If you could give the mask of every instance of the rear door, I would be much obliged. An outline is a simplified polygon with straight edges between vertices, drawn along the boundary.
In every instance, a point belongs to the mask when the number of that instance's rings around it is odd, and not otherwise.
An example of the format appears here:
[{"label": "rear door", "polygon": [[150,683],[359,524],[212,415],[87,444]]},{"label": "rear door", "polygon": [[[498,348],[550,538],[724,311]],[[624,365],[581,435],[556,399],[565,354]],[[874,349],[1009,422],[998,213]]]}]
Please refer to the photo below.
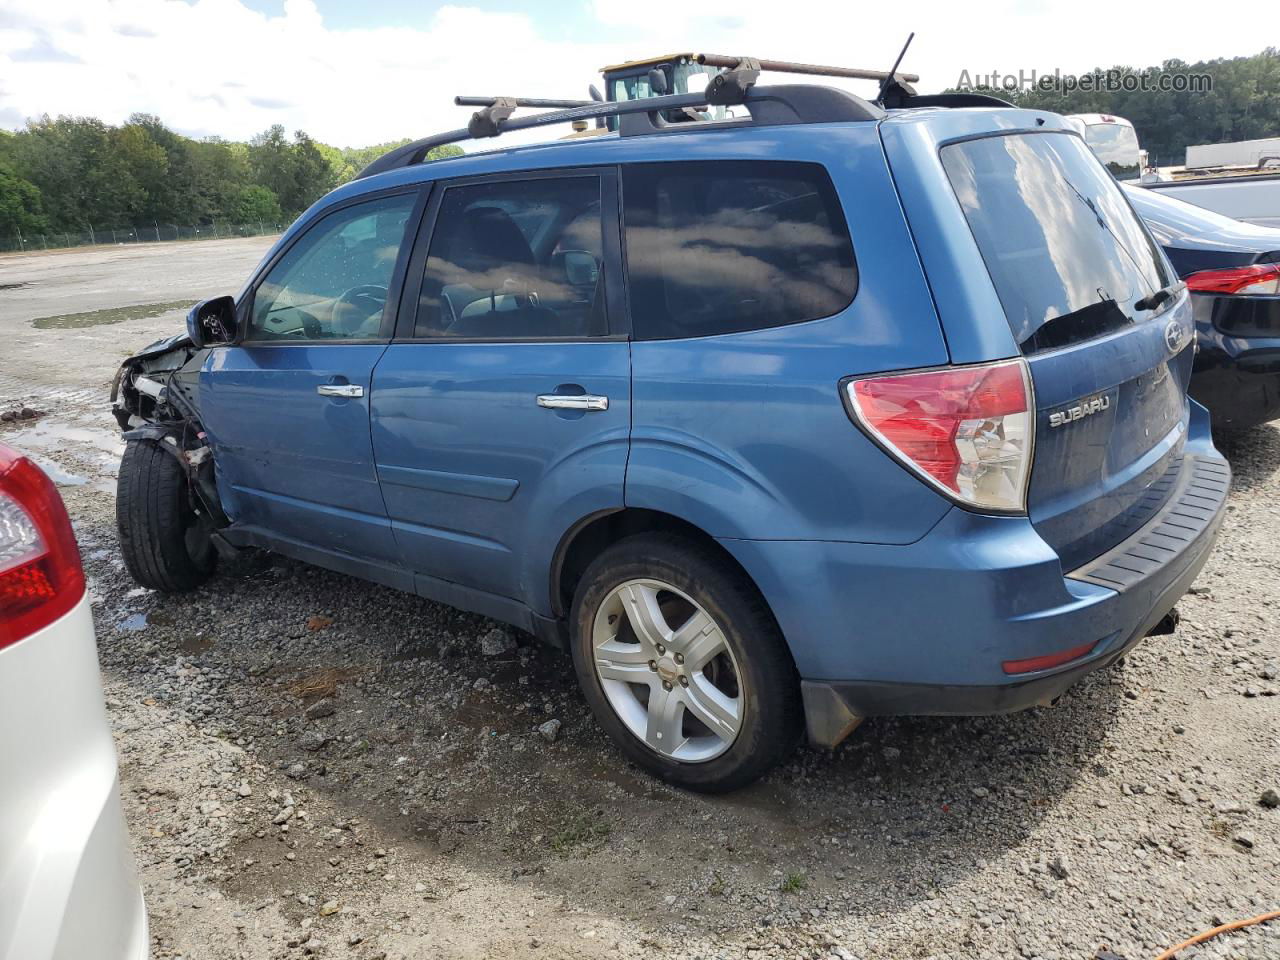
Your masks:
[{"label": "rear door", "polygon": [[940,159],[989,274],[1013,337],[1030,367],[1037,409],[1037,431],[1027,510],[1039,533],[1057,550],[1067,571],[1097,556],[1134,531],[1164,502],[1180,462],[1189,414],[1185,396],[1194,352],[1190,301],[1163,256],[1114,181],[1077,136],[1062,131],[979,136],[942,145]]},{"label": "rear door", "polygon": [[421,576],[528,602],[549,613],[549,565],[560,535],[585,515],[621,507],[630,427],[630,350],[625,331],[617,328],[619,298],[616,172],[612,168],[492,176],[448,183],[433,200],[410,269],[399,333],[373,375],[373,442],[377,468],[402,564]]},{"label": "rear door", "polygon": [[369,393],[372,371],[391,337],[407,251],[404,239],[421,193],[414,189],[349,204],[323,216],[281,253],[253,288],[242,342],[212,351],[200,378],[200,406],[215,451],[220,493],[233,520],[266,536],[376,561],[394,560],[396,548],[374,470],[369,428]]}]

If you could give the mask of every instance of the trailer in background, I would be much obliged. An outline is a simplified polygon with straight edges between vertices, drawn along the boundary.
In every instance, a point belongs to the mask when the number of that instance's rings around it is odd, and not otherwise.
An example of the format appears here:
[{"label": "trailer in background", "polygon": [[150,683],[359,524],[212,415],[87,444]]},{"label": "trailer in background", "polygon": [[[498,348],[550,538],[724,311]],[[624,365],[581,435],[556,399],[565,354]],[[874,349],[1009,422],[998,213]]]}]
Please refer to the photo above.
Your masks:
[{"label": "trailer in background", "polygon": [[1209,168],[1250,168],[1258,170],[1273,166],[1280,170],[1280,137],[1223,143],[1193,145],[1187,147],[1185,167],[1188,171]]}]

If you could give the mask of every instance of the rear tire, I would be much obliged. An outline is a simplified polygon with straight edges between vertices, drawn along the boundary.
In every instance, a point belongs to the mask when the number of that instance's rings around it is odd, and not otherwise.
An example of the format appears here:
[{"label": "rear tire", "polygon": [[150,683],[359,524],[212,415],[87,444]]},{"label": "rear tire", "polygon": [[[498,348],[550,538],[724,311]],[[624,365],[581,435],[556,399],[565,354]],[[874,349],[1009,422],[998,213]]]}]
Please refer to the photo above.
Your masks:
[{"label": "rear tire", "polygon": [[750,582],[709,547],[669,534],[642,534],[622,540],[602,552],[586,569],[576,591],[571,614],[571,650],[579,682],[597,720],[628,758],[652,774],[675,785],[700,792],[723,792],[743,787],[766,773],[794,750],[803,725],[798,676],[781,632],[760,594]]},{"label": "rear tire", "polygon": [[155,440],[132,440],[127,442],[118,477],[116,508],[117,528],[122,555],[128,572],[141,585],[164,592],[178,592],[192,590],[207,580],[215,569],[217,556],[212,544],[210,524],[194,509],[185,472],[175,456],[164,450]]}]

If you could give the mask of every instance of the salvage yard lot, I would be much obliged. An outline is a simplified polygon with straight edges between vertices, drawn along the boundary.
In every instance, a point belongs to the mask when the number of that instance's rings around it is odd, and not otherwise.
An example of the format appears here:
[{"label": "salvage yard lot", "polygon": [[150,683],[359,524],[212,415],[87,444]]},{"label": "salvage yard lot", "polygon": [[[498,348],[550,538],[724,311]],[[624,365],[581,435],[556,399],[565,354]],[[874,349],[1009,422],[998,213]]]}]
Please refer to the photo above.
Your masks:
[{"label": "salvage yard lot", "polygon": [[[111,717],[122,759],[122,787],[151,915],[156,957],[192,960],[324,955],[357,958],[592,956],[951,958],[1000,957],[1091,958],[1103,947],[1128,960],[1144,959],[1208,926],[1276,909],[1280,877],[1280,810],[1263,805],[1264,791],[1280,789],[1280,590],[1280,431],[1271,425],[1227,440],[1236,483],[1216,552],[1180,610],[1176,633],[1147,640],[1120,665],[1088,678],[1053,707],[1008,717],[869,721],[833,755],[807,750],[759,785],[724,798],[679,793],[629,768],[588,717],[567,658],[486,619],[287,560],[252,559],[188,596],[165,596],[138,589],[125,574],[114,540],[114,473],[120,446],[106,398],[119,360],[151,340],[181,329],[182,303],[238,289],[271,241],[248,239],[0,258],[0,412],[30,408],[43,416],[0,424],[0,440],[31,452],[57,479],[75,522],[89,576]],[[1185,957],[1280,957],[1280,924],[1226,936]]]}]

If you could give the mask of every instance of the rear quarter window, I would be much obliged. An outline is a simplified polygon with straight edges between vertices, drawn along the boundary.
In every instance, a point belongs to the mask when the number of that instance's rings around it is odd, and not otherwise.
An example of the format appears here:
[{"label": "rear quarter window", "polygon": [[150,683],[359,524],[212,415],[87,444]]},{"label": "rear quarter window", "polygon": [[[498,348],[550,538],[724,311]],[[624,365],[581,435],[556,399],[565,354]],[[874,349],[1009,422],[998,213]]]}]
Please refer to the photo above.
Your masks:
[{"label": "rear quarter window", "polygon": [[853,300],[858,280],[851,238],[834,189],[824,168],[817,164],[745,161],[708,161],[633,165],[623,169],[627,266],[634,337],[644,340],[708,336],[796,323],[837,314]]}]

